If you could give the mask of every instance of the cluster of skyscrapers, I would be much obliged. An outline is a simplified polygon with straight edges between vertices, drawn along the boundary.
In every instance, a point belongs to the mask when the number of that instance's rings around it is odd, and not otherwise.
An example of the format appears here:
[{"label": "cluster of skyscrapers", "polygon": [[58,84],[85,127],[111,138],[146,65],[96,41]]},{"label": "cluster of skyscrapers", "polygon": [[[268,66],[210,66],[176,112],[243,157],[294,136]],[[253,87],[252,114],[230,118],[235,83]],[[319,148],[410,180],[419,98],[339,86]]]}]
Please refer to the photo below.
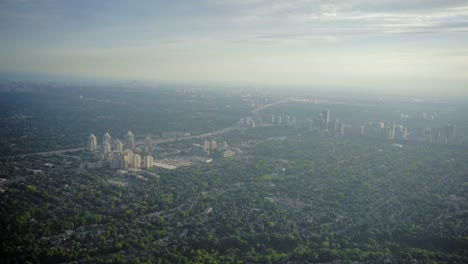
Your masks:
[{"label": "cluster of skyscrapers", "polygon": [[192,146],[190,149],[190,154],[201,157],[206,157],[213,156],[213,152],[215,155],[219,155],[221,157],[229,157],[234,156],[238,154],[241,154],[243,152],[241,150],[237,148],[229,147],[227,142],[223,142],[218,144],[215,140],[205,140],[203,144],[192,144]]},{"label": "cluster of skyscrapers", "polygon": [[[215,151],[219,149],[218,146],[217,142],[214,140],[205,140],[203,144],[204,145],[198,144],[193,144],[190,150],[191,154],[198,156],[205,157],[211,156],[210,155],[210,151]],[[227,143],[225,141],[222,145],[227,147]]]},{"label": "cluster of skyscrapers", "polygon": [[[253,116],[249,116],[241,119],[241,123],[243,126],[251,128],[262,127],[268,124],[280,126],[295,126],[296,124],[296,117],[287,115],[271,115],[271,122],[269,121],[269,117],[265,118],[265,117],[262,118],[257,114]],[[263,120],[266,120],[265,123]]]},{"label": "cluster of skyscrapers", "polygon": [[[153,157],[149,154],[152,150],[152,139],[148,135],[144,140],[142,146],[137,148],[135,146],[135,139],[134,134],[130,131],[128,131],[124,138],[125,138],[123,143],[118,139],[112,141],[112,136],[108,133],[104,134],[101,145],[99,145],[96,137],[93,133],[88,137],[87,146],[87,150],[91,152],[99,152],[100,160],[106,162],[109,167],[113,169],[144,168],[149,168],[153,167]],[[147,155],[139,155],[144,152]]]},{"label": "cluster of skyscrapers", "polygon": [[422,128],[409,130],[406,126],[389,122],[368,122],[364,125],[348,124],[342,122],[337,118],[333,120],[330,119],[330,110],[324,110],[313,120],[309,119],[304,122],[305,127],[319,129],[325,133],[330,135],[361,136],[365,136],[378,139],[399,140],[411,140],[420,142],[446,144],[455,143],[456,138],[455,129],[455,125],[451,124],[441,128]]},{"label": "cluster of skyscrapers", "polygon": [[275,125],[284,126],[295,126],[296,124],[296,117],[287,115],[271,115],[271,124]]}]

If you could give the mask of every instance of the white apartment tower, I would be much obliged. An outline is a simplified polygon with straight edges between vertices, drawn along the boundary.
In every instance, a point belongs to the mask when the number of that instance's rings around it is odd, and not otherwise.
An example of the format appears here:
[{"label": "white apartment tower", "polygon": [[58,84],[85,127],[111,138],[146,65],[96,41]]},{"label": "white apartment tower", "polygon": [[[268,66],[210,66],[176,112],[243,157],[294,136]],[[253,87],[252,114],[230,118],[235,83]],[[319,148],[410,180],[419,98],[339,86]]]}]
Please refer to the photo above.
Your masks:
[{"label": "white apartment tower", "polygon": [[103,137],[103,141],[102,141],[103,143],[107,141],[109,143],[111,143],[111,138],[110,134],[106,132]]},{"label": "white apartment tower", "polygon": [[95,135],[93,134],[92,134],[88,137],[87,146],[87,150],[91,152],[93,152],[97,150],[97,139]]},{"label": "white apartment tower", "polygon": [[128,149],[122,152],[127,158],[128,167],[133,167],[134,155],[135,155],[132,150],[128,150]]},{"label": "white apartment tower", "polygon": [[123,153],[119,153],[118,156],[119,166],[117,166],[121,169],[127,169],[128,167],[128,155],[127,155]]},{"label": "white apartment tower", "polygon": [[277,123],[278,125],[282,125],[282,117],[281,116],[277,116]]},{"label": "white apartment tower", "polygon": [[212,150],[216,150],[218,148],[217,143],[215,140],[212,140],[210,143],[210,149]]},{"label": "white apartment tower", "polygon": [[152,140],[150,136],[147,136],[144,140],[144,145],[147,147],[149,152],[153,151],[152,150]]},{"label": "white apartment tower", "polygon": [[141,156],[139,154],[135,154],[134,156],[133,154],[133,167],[136,168],[141,168]]},{"label": "white apartment tower", "polygon": [[101,152],[104,156],[108,156],[111,152],[112,151],[110,143],[108,141],[104,141],[101,147]]},{"label": "white apartment tower", "polygon": [[143,167],[147,169],[153,167],[153,157],[149,155],[148,155],[144,157],[143,163]]},{"label": "white apartment tower", "polygon": [[210,150],[211,146],[211,142],[206,140],[204,141],[204,145],[203,145],[205,149],[206,150]]},{"label": "white apartment tower", "polygon": [[133,133],[130,131],[128,131],[125,137],[125,149],[129,149],[133,150],[135,146],[135,142]]},{"label": "white apartment tower", "polygon": [[114,151],[118,152],[122,152],[123,150],[123,144],[118,138],[116,141],[115,139],[114,146]]}]

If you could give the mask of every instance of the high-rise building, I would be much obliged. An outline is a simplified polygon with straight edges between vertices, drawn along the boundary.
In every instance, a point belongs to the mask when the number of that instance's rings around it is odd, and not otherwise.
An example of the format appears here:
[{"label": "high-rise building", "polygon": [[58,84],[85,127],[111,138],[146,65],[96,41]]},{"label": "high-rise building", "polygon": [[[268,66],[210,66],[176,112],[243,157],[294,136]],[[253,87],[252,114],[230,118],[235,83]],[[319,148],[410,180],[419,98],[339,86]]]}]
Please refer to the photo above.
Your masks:
[{"label": "high-rise building", "polygon": [[119,168],[124,169],[128,169],[128,155],[123,153],[120,153],[118,154]]},{"label": "high-rise building", "polygon": [[331,131],[333,135],[341,134],[340,133],[341,131],[339,119],[335,119],[333,123],[330,128]]},{"label": "high-rise building", "polygon": [[105,155],[103,156],[108,156],[111,152],[112,151],[110,143],[108,141],[104,141],[101,147],[101,154]]},{"label": "high-rise building", "polygon": [[145,155],[147,156],[144,156],[143,163],[143,167],[147,169],[153,167],[153,157],[149,155]]},{"label": "high-rise building", "polygon": [[133,133],[130,131],[129,130],[125,136],[125,149],[128,149],[133,150],[135,146],[135,142]]},{"label": "high-rise building", "polygon": [[254,120],[251,120],[250,124],[248,125],[252,128],[255,128],[256,126],[256,124]]},{"label": "high-rise building", "polygon": [[135,168],[141,168],[141,156],[138,154],[134,154],[133,157],[132,167]]},{"label": "high-rise building", "polygon": [[210,149],[212,150],[216,150],[218,148],[217,143],[215,140],[212,140],[210,143]]},{"label": "high-rise building", "polygon": [[123,150],[123,144],[118,138],[116,141],[115,139],[114,146],[114,150],[117,152],[122,152]]},{"label": "high-rise building", "polygon": [[204,146],[205,150],[210,150],[211,148],[211,142],[206,140],[204,142]]},{"label": "high-rise building", "polygon": [[279,125],[282,125],[282,117],[279,115],[277,118],[277,122],[275,122]]},{"label": "high-rise building", "polygon": [[323,130],[328,130],[330,121],[330,110],[324,110],[321,115],[322,127]]},{"label": "high-rise building", "polygon": [[407,140],[408,138],[407,128],[402,125],[394,125],[393,128],[393,139],[398,140]]},{"label": "high-rise building", "polygon": [[127,150],[129,149],[123,151],[125,152],[123,152],[126,156],[127,154],[128,159],[128,163],[129,167],[133,167],[134,155],[135,155],[132,150]]},{"label": "high-rise building", "polygon": [[88,138],[87,145],[87,149],[88,151],[93,152],[97,150],[97,139],[94,134],[91,134]]},{"label": "high-rise building", "polygon": [[152,137],[149,136],[145,137],[144,141],[144,145],[147,147],[149,152],[153,151],[152,150],[152,147],[153,143],[151,138]]},{"label": "high-rise building", "polygon": [[109,143],[111,143],[111,138],[110,134],[106,132],[103,137],[102,145],[103,144],[107,141]]},{"label": "high-rise building", "polygon": [[364,134],[364,125],[357,125],[354,130],[355,135],[359,136],[363,136]]},{"label": "high-rise building", "polygon": [[426,143],[431,144],[433,143],[433,137],[431,133],[429,133],[425,135],[425,139]]}]

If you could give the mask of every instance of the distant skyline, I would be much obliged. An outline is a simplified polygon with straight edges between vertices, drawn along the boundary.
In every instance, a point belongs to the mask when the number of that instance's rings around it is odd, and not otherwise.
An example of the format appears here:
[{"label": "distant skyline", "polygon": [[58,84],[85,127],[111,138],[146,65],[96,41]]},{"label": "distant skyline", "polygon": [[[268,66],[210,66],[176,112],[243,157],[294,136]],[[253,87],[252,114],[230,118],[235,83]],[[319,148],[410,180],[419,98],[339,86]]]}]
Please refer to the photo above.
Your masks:
[{"label": "distant skyline", "polygon": [[99,1],[82,0],[5,0],[0,2],[0,72],[18,72],[126,80],[237,85],[304,87],[319,89],[330,87],[363,91],[468,95],[468,1],[454,0],[362,0],[336,1],[314,0],[222,0],[179,1],[161,0],[152,1],[108,0]]}]

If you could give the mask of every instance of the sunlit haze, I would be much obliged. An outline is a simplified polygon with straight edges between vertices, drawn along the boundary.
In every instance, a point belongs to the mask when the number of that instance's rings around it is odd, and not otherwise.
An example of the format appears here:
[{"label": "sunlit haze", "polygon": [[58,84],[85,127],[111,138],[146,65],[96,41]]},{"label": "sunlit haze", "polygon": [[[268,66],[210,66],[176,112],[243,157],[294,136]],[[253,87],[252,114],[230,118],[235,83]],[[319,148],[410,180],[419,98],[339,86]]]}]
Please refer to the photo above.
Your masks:
[{"label": "sunlit haze", "polygon": [[136,263],[223,263],[292,264],[315,263],[365,264],[429,263],[468,264],[468,0],[0,0],[0,263]]},{"label": "sunlit haze", "polygon": [[198,83],[287,87],[293,86],[311,88],[356,89],[362,91],[390,91],[394,92],[468,94],[468,1],[448,0],[379,0],[328,1],[312,0],[269,0],[133,1],[120,0],[112,1],[5,0],[0,2],[0,72],[24,72],[143,81]]}]

